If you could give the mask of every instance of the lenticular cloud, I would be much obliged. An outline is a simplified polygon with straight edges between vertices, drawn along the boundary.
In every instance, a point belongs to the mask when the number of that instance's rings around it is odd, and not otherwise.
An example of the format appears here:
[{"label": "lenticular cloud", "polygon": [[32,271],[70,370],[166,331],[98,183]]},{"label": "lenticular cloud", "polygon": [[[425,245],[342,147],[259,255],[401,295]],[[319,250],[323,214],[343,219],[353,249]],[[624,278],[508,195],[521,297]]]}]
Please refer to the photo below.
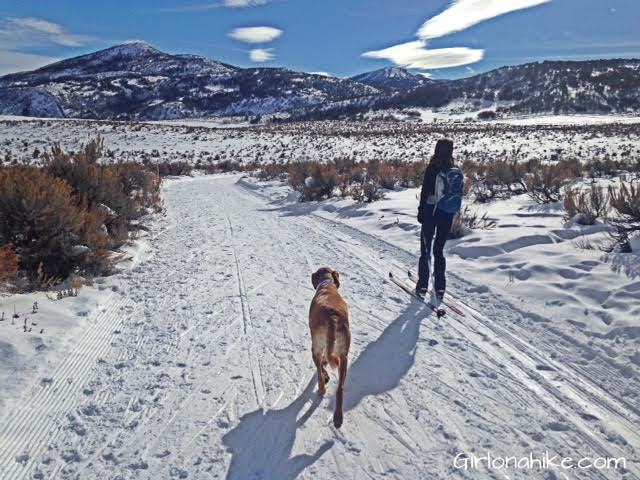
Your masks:
[{"label": "lenticular cloud", "polygon": [[549,2],[550,0],[455,0],[447,10],[425,22],[418,32],[419,38],[426,40],[440,37],[463,30],[483,21],[511,12],[532,7]]},{"label": "lenticular cloud", "polygon": [[236,28],[230,32],[229,36],[237,40],[249,43],[267,43],[276,39],[282,35],[283,31],[274,27],[262,26],[254,27]]},{"label": "lenticular cloud", "polygon": [[472,49],[464,47],[433,49],[427,49],[426,41],[419,40],[393,46],[382,50],[366,52],[362,56],[368,58],[386,59],[391,61],[397,65],[414,69],[426,69],[447,68],[465,65],[480,61],[484,55],[484,50],[478,49]]}]

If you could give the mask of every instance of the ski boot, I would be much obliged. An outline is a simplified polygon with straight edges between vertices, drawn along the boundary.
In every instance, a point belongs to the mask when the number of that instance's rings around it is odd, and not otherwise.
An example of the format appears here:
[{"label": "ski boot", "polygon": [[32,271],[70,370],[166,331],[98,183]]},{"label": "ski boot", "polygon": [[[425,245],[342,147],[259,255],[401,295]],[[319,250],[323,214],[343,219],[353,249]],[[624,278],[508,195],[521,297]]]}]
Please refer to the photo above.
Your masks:
[{"label": "ski boot", "polygon": [[442,305],[445,292],[444,290],[438,290],[433,293],[432,298],[432,303],[436,308],[436,313],[438,318],[442,318],[446,315],[446,311],[440,306]]}]

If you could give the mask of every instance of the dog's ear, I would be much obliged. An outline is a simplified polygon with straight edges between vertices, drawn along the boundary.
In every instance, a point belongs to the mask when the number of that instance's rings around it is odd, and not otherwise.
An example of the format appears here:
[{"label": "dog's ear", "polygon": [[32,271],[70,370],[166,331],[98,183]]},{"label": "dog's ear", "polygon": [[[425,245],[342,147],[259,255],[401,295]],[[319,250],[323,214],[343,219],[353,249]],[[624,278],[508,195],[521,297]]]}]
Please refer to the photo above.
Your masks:
[{"label": "dog's ear", "polygon": [[318,284],[317,278],[318,276],[318,272],[314,272],[311,277],[313,288],[316,289]]},{"label": "dog's ear", "polygon": [[336,288],[338,288],[340,287],[339,274],[337,271],[333,271],[332,274],[333,280],[336,286]]}]

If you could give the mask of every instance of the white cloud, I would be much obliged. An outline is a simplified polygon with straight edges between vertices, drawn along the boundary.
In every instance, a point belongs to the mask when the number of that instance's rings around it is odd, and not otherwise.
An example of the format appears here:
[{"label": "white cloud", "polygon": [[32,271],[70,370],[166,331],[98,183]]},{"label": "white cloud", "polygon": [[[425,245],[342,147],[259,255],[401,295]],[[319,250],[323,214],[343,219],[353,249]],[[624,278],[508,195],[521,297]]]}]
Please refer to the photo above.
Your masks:
[{"label": "white cloud", "polygon": [[49,64],[59,60],[60,59],[37,55],[0,50],[0,76],[21,71],[29,71]]},{"label": "white cloud", "polygon": [[310,72],[310,74],[317,75],[325,77],[332,77],[330,76],[332,75],[327,72],[321,71],[318,71],[314,72]]},{"label": "white cloud", "polygon": [[62,34],[63,30],[61,26],[57,24],[45,20],[34,18],[15,18],[10,20],[13,24],[22,27],[38,31],[49,34]]},{"label": "white cloud", "polygon": [[184,13],[215,10],[222,8],[234,8],[238,9],[268,4],[270,0],[224,0],[214,3],[209,3],[189,5],[174,7],[161,8],[156,10],[152,10],[152,12],[173,13]]},{"label": "white cloud", "polygon": [[0,49],[9,50],[56,45],[72,47],[77,47],[85,45],[91,42],[93,38],[83,35],[79,35],[67,32],[61,25],[46,20],[35,18],[27,17],[25,18],[7,18],[0,20]]},{"label": "white cloud", "polygon": [[241,8],[260,5],[266,4],[269,0],[224,0],[224,5],[228,7],[235,8]]},{"label": "white cloud", "polygon": [[460,66],[478,62],[484,57],[484,50],[478,49],[472,49],[464,47],[446,48],[429,50],[425,41],[419,40],[390,47],[382,50],[366,52],[362,56],[367,58],[384,59],[389,60],[398,65],[406,68],[419,69],[429,69],[446,68]]},{"label": "white cloud", "polygon": [[257,27],[236,28],[229,33],[229,36],[240,41],[257,44],[270,42],[276,39],[282,35],[283,31],[274,27],[262,26]]},{"label": "white cloud", "polygon": [[260,63],[269,61],[274,58],[273,49],[263,49],[254,49],[249,52],[250,59],[254,62],[258,62]]},{"label": "white cloud", "polygon": [[49,47],[54,45],[70,47],[77,47],[86,45],[95,40],[87,36],[74,34],[66,31],[64,27],[59,24],[42,19],[30,17],[6,17],[0,19],[0,75],[15,72],[32,70],[59,60],[55,58],[27,53],[22,50],[36,48]]},{"label": "white cloud", "polygon": [[546,3],[552,0],[454,0],[450,7],[443,12],[424,23],[418,32],[418,37],[424,40],[441,37],[456,32],[463,30],[483,21],[511,12],[532,7]]}]

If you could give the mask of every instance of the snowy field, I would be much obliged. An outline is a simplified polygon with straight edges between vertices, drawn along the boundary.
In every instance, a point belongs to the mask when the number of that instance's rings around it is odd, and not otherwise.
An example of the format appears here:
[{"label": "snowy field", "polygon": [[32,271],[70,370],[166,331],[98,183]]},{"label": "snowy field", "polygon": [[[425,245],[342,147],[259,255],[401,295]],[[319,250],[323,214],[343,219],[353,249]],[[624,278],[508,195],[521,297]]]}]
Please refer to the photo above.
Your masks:
[{"label": "snowy field", "polygon": [[[526,195],[473,207],[496,221],[496,226],[447,243],[449,293],[466,314],[437,319],[386,279],[390,269],[400,276],[417,265],[419,225],[415,219],[418,189],[387,192],[385,199],[366,206],[339,199],[300,205],[287,185],[234,175],[204,176],[167,180],[162,190],[167,213],[150,221],[148,235],[138,240],[121,272],[82,289],[78,297],[55,300],[51,293],[0,297],[0,426],[0,478],[150,478],[288,479],[293,478],[640,479],[640,256],[584,248],[605,239],[601,228],[564,225],[562,206],[538,207]],[[42,150],[57,140],[71,150],[100,132],[115,158],[204,161],[209,157],[265,161],[304,158],[425,158],[438,138],[445,134],[457,140],[459,156],[465,149],[481,157],[516,151],[523,158],[556,154],[581,156],[638,155],[640,124],[570,125],[427,124],[327,123],[227,129],[209,126],[8,119],[0,121],[0,153],[31,162],[34,148]],[[331,424],[336,377],[333,373],[326,399],[316,395],[306,312],[313,293],[310,274],[326,264],[341,272],[341,291],[350,307],[353,340],[345,392],[345,423],[338,432]],[[576,459],[625,458],[625,468],[460,469],[457,455],[542,458],[546,453]]]},{"label": "snowy field", "polygon": [[145,158],[151,161],[184,161],[207,164],[227,159],[244,162],[281,162],[307,159],[325,161],[342,158],[355,158],[359,160],[394,159],[413,161],[430,157],[436,139],[447,136],[456,142],[456,154],[459,160],[493,158],[532,158],[575,157],[586,161],[607,156],[614,158],[636,158],[640,153],[640,122],[637,117],[606,117],[610,123],[583,121],[578,116],[573,124],[564,117],[561,125],[549,124],[549,117],[535,117],[521,121],[525,124],[493,122],[430,121],[426,123],[406,122],[315,122],[253,127],[213,125],[198,120],[158,123],[133,123],[67,120],[40,120],[0,117],[0,161],[32,162],[36,149],[41,153],[56,142],[69,150],[74,150],[99,134],[105,137],[110,158],[133,161]]}]

